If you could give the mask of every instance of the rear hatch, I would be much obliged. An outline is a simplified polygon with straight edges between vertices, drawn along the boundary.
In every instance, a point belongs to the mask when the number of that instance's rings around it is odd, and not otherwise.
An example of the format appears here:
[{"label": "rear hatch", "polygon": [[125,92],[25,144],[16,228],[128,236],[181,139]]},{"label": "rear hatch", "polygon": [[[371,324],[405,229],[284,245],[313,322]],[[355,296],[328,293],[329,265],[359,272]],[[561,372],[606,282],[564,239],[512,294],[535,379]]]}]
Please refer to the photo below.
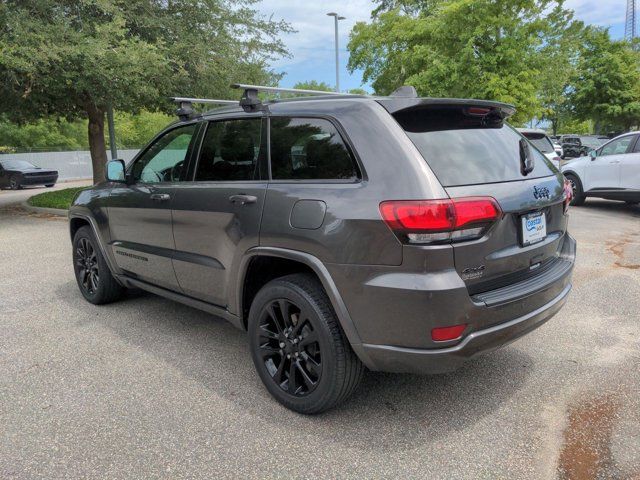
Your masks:
[{"label": "rear hatch", "polygon": [[437,177],[451,199],[465,199],[469,197],[494,198],[500,207],[493,220],[478,235],[458,238],[453,235],[447,241],[453,244],[455,267],[472,295],[497,289],[529,279],[551,268],[559,256],[567,225],[563,179],[547,158],[534,148],[514,129],[503,121],[514,111],[511,107],[497,103],[455,100],[448,103],[444,100],[404,99],[400,102],[379,100],[402,127]]}]

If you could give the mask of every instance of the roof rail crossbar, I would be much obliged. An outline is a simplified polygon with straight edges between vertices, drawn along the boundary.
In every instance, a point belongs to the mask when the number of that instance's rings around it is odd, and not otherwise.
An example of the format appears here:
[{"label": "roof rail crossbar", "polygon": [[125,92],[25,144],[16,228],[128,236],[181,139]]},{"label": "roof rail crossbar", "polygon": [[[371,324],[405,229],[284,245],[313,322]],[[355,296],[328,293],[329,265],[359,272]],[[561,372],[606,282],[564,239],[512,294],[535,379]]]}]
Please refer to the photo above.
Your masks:
[{"label": "roof rail crossbar", "polygon": [[304,94],[309,95],[345,95],[349,96],[354,94],[346,94],[338,92],[329,91],[311,90],[304,89],[286,88],[240,84],[232,84],[231,87],[236,89],[253,90],[259,92],[282,93]]},{"label": "roof rail crossbar", "polygon": [[193,103],[223,105],[238,105],[238,101],[229,100],[198,98],[182,97],[171,97],[171,100],[178,104],[178,108],[176,112],[180,120],[187,120],[194,117]]}]

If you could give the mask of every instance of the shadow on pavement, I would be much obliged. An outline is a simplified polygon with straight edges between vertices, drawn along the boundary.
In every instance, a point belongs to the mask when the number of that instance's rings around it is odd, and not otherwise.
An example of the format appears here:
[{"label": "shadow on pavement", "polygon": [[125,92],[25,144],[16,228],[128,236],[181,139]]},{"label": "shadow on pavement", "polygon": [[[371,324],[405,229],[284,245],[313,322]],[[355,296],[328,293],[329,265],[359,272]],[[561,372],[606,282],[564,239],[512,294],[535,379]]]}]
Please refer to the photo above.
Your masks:
[{"label": "shadow on pavement", "polygon": [[454,431],[464,430],[499,408],[524,384],[531,371],[532,358],[512,346],[477,358],[457,372],[436,376],[403,375],[368,372],[352,398],[337,408],[324,414],[310,417],[296,414],[282,407],[269,396],[255,373],[245,334],[223,320],[200,311],[145,293],[136,293],[117,303],[96,308],[81,299],[74,281],[59,286],[58,293],[62,301],[71,302],[85,314],[78,319],[79,326],[86,327],[93,321],[109,329],[133,348],[159,358],[158,368],[165,364],[178,369],[185,375],[207,388],[213,395],[230,403],[251,427],[263,429],[255,420],[267,423],[272,429],[296,429],[296,436],[302,434],[323,437],[325,441],[344,443],[345,447],[379,451],[411,450],[424,443],[432,443]]}]

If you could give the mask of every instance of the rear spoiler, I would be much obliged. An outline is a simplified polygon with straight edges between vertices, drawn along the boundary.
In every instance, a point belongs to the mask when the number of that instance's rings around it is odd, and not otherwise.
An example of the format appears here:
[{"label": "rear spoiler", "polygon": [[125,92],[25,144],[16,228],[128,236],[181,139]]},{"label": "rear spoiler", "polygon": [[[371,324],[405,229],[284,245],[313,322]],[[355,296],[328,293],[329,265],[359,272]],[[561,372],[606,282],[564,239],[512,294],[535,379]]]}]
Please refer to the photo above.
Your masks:
[{"label": "rear spoiler", "polygon": [[402,110],[409,109],[432,106],[456,106],[483,109],[489,109],[500,114],[503,120],[515,114],[516,108],[512,105],[493,101],[469,99],[445,98],[414,98],[389,97],[385,98],[377,98],[376,101],[380,104],[392,115]]}]

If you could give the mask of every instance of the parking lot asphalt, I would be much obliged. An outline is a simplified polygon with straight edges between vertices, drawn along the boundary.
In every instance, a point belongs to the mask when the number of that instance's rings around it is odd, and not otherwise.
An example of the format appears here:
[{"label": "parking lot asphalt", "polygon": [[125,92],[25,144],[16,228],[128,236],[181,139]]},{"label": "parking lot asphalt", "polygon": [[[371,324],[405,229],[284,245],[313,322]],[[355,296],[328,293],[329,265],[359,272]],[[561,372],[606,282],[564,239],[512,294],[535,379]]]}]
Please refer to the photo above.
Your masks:
[{"label": "parking lot asphalt", "polygon": [[136,294],[118,303],[96,308],[83,300],[74,281],[66,219],[25,213],[13,207],[0,210],[0,478],[457,478],[579,479],[596,478],[640,478],[640,208],[612,202],[588,201],[585,206],[571,209],[570,230],[579,243],[572,295],[564,309],[547,324],[511,345],[478,358],[452,374],[436,376],[394,375],[368,372],[356,394],[339,408],[318,416],[305,417],[286,410],[270,398],[254,372],[245,335],[220,319],[152,295]]}]

